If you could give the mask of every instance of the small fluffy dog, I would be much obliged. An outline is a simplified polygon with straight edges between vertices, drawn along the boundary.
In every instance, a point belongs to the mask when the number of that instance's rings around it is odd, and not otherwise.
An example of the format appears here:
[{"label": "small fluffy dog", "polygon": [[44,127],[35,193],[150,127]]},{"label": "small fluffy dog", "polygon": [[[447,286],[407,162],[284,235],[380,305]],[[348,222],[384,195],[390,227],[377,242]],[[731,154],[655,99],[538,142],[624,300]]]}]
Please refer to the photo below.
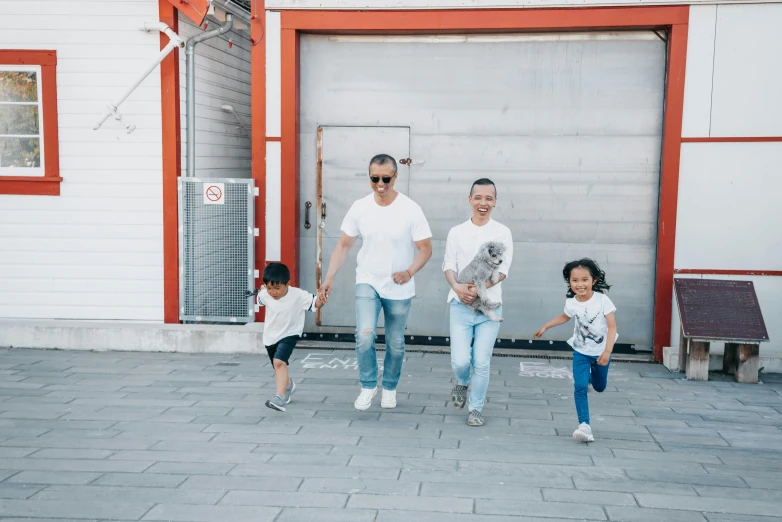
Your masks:
[{"label": "small fluffy dog", "polygon": [[497,316],[494,312],[501,304],[488,301],[486,283],[489,279],[496,285],[500,276],[499,267],[503,261],[503,256],[506,248],[504,244],[496,241],[490,241],[483,244],[474,258],[458,275],[456,279],[458,283],[475,285],[478,295],[470,306],[475,310],[484,314],[493,321],[498,322],[504,321],[501,317]]}]

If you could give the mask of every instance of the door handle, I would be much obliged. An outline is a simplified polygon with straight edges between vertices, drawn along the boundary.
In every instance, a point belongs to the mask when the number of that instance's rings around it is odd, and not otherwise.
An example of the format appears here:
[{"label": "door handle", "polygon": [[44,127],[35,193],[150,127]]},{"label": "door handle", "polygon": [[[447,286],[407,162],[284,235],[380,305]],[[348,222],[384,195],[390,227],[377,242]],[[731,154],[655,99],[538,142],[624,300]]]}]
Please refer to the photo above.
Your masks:
[{"label": "door handle", "polygon": [[305,223],[304,225],[305,229],[310,229],[311,227],[310,219],[309,215],[312,204],[309,200],[305,204]]}]

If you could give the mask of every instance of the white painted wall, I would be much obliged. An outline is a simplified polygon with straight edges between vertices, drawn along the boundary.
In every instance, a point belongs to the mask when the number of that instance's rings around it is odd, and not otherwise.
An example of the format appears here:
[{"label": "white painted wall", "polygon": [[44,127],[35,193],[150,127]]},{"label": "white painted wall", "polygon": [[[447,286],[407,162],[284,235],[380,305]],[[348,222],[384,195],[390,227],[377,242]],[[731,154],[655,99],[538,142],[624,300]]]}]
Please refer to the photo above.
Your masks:
[{"label": "white painted wall", "polygon": [[690,11],[690,18],[683,127],[683,137],[735,137],[782,136],[782,71],[779,66],[782,53],[782,2],[755,5],[727,5],[693,6]]},{"label": "white painted wall", "polygon": [[710,136],[715,34],[717,5],[695,6],[690,7],[688,43],[685,82],[684,105],[682,128],[682,137],[706,137]]},{"label": "white painted wall", "polygon": [[782,3],[758,5],[719,5],[716,11],[716,41],[714,47],[714,66],[712,104],[711,136],[782,136],[782,43]]},{"label": "white painted wall", "polygon": [[[782,235],[779,231],[782,215],[778,195],[782,189],[782,142],[713,143],[683,143],[681,151],[675,261],[677,269],[781,271],[782,267]],[[724,5],[691,7],[686,80],[683,132],[684,137],[782,137],[782,70],[779,66],[782,50],[782,3],[752,5]],[[782,333],[776,319],[782,316],[782,276],[722,276],[704,275],[705,278],[753,280],[772,341],[761,346],[761,353],[782,356]],[[679,320],[674,296],[671,344],[678,347]]]},{"label": "white painted wall", "polygon": [[[281,137],[281,18],[279,12],[267,11],[265,16],[266,60],[266,134],[267,138]],[[281,260],[281,218],[282,214],[281,205],[281,143],[277,141],[268,141],[266,145],[266,248],[266,256],[268,260]]]},{"label": "white painted wall", "polygon": [[778,202],[782,189],[782,143],[682,143],[679,185],[679,198],[677,218],[675,268],[735,270],[782,270],[782,234],[778,226],[782,223],[782,205]]},{"label": "white painted wall", "polygon": [[0,10],[0,49],[53,49],[57,51],[60,168],[63,179],[60,197],[0,195],[0,318],[57,318],[80,319],[163,320],[163,288],[160,76],[156,69],[120,108],[125,119],[138,127],[130,136],[116,120],[109,119],[98,132],[91,129],[107,102],[115,100],[159,52],[159,35],[137,30],[142,23],[158,21],[158,0],[77,1],[73,0],[33,0],[21,2],[3,1]]},{"label": "white painted wall", "polygon": [[[196,113],[196,177],[224,177],[251,178],[250,99],[251,89],[250,66],[250,42],[246,37],[231,31],[226,35],[199,43],[195,49],[196,75],[195,95]],[[180,54],[180,78],[182,157],[182,174],[186,169],[186,58],[184,50]],[[184,16],[179,16],[179,35],[186,39],[204,31]],[[233,115],[222,110],[221,105],[232,105],[245,125],[244,129],[240,128]],[[218,25],[210,24],[206,30],[216,29]],[[229,38],[234,45],[229,48]]]}]

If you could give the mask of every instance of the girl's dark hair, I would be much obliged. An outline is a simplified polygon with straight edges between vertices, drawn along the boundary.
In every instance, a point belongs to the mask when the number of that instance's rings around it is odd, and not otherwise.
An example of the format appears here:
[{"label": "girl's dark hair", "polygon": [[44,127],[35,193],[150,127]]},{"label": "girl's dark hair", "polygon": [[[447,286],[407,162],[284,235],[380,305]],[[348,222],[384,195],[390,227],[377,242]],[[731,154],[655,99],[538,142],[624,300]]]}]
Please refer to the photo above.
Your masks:
[{"label": "girl's dark hair", "polygon": [[290,271],[285,264],[277,262],[272,262],[265,267],[262,279],[264,284],[282,284],[287,285],[290,281]]},{"label": "girl's dark hair", "polygon": [[588,258],[583,258],[578,260],[572,261],[566,264],[563,270],[563,277],[568,286],[566,296],[569,298],[576,297],[570,286],[570,278],[572,270],[576,268],[584,268],[588,270],[594,280],[593,291],[604,293],[608,292],[611,286],[606,283],[606,275],[596,262]]}]

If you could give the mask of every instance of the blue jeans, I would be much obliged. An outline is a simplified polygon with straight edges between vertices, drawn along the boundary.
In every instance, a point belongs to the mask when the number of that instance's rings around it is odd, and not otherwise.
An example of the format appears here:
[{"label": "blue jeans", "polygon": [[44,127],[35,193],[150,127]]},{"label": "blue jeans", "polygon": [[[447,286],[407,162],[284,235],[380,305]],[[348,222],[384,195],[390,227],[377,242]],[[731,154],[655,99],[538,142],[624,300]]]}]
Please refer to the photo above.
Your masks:
[{"label": "blue jeans", "polygon": [[355,301],[356,319],[356,340],[357,360],[361,385],[365,388],[376,388],[378,378],[378,369],[375,343],[378,320],[381,307],[384,313],[385,325],[385,343],[386,347],[382,385],[385,390],[395,390],[400,377],[404,357],[405,345],[404,333],[412,299],[396,300],[382,298],[370,284],[357,284]]},{"label": "blue jeans", "polygon": [[588,399],[588,387],[590,383],[596,392],[602,392],[606,389],[608,372],[610,364],[610,358],[608,365],[602,366],[597,363],[598,356],[588,356],[574,350],[572,367],[574,383],[574,392],[575,404],[579,423],[590,423]]},{"label": "blue jeans", "polygon": [[[459,384],[466,386],[470,383],[470,375],[472,367],[472,386],[469,398],[469,410],[481,411],[484,405],[484,401],[489,382],[491,357],[500,326],[500,322],[494,322],[485,315],[476,311],[455,299],[450,303],[450,329],[451,363],[454,374]],[[494,311],[498,316],[502,316],[502,307]]]}]

